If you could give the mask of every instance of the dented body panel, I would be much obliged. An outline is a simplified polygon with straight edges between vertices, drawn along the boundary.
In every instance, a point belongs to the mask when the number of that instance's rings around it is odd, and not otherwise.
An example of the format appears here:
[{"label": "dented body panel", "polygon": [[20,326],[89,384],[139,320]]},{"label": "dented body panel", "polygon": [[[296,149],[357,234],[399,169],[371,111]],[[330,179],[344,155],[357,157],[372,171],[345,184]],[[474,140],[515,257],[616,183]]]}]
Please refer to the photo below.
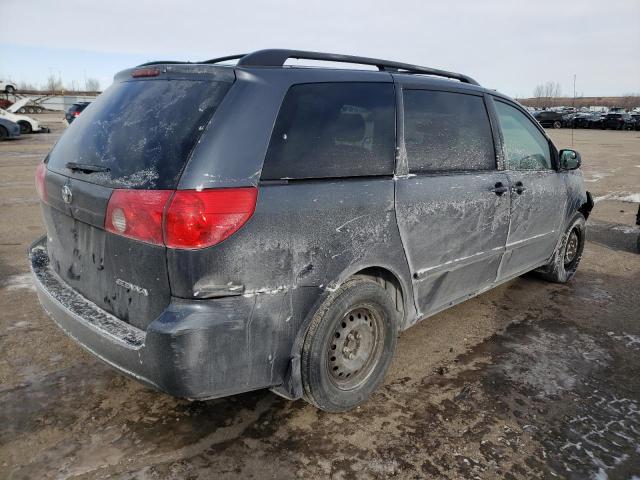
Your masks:
[{"label": "dented body panel", "polygon": [[[113,234],[104,230],[106,206],[118,181],[101,182],[83,173],[69,173],[59,168],[46,174],[48,200],[43,209],[48,235],[29,249],[40,302],[61,328],[99,358],[128,375],[170,394],[193,399],[211,398],[268,387],[288,398],[301,397],[299,359],[301,343],[314,311],[344,280],[361,271],[393,283],[404,330],[425,317],[548,262],[572,214],[592,208],[579,171],[559,171],[554,146],[554,170],[522,173],[505,170],[503,146],[492,98],[509,99],[475,85],[399,73],[325,69],[189,66],[159,66],[166,79],[210,78],[232,84],[199,135],[175,184],[178,190],[245,187],[259,188],[254,214],[238,232],[213,247],[188,250],[152,245]],[[282,102],[292,85],[329,82],[370,82],[387,84],[395,89],[396,166],[384,175],[337,178],[262,180],[261,174]],[[495,158],[495,169],[451,174],[409,174],[404,139],[403,88],[416,88],[465,93],[485,100]],[[154,188],[147,176],[142,183],[124,187]],[[68,203],[61,192],[67,185],[75,197]],[[125,82],[131,71],[124,71],[115,78]],[[522,193],[514,189],[519,181],[527,186]]]}]

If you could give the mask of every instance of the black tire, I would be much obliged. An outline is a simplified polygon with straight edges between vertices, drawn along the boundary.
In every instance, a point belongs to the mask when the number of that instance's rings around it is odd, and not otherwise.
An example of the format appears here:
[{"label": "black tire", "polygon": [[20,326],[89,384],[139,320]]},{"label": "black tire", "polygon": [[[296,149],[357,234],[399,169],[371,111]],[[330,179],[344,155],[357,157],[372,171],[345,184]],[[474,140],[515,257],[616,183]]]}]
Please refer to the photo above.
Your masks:
[{"label": "black tire", "polygon": [[27,113],[25,108],[23,107],[21,107],[18,111],[18,113],[24,114]]},{"label": "black tire", "polygon": [[30,123],[26,121],[22,120],[24,121],[19,121],[18,124],[20,127],[20,133],[23,134],[28,134],[32,133],[32,127]]},{"label": "black tire", "polygon": [[553,123],[553,127],[554,129],[558,129],[561,128],[562,125],[560,121],[554,121]]},{"label": "black tire", "polygon": [[43,109],[39,107],[37,108],[36,109],[36,113],[41,114],[43,111]]},{"label": "black tire", "polygon": [[7,94],[11,94],[15,92],[15,88],[13,86],[9,85],[5,87],[5,91]]},{"label": "black tire", "polygon": [[549,264],[541,269],[539,271],[546,280],[558,283],[565,283],[571,280],[576,273],[584,248],[586,237],[586,221],[583,215],[578,212],[573,217],[568,227],[561,238]]},{"label": "black tire", "polygon": [[27,110],[27,112],[31,114],[35,113],[35,111],[33,107],[28,107]]},{"label": "black tire", "polygon": [[0,141],[2,141],[8,138],[8,132],[4,126],[0,126]]},{"label": "black tire", "polygon": [[320,409],[329,412],[341,412],[346,411],[364,402],[382,382],[393,357],[397,341],[397,330],[400,319],[393,297],[375,278],[357,275],[348,280],[327,298],[317,310],[306,333],[302,349],[301,369],[305,400]]}]

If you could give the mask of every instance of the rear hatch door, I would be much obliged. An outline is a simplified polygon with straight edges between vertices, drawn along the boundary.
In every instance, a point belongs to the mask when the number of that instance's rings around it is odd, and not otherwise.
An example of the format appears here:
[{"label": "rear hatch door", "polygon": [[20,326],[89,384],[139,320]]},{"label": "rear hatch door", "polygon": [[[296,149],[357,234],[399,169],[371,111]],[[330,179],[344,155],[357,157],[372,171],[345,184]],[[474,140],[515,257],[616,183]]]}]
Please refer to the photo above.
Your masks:
[{"label": "rear hatch door", "polygon": [[136,77],[135,71],[129,70],[118,75],[115,82],[72,123],[48,156],[45,179],[46,197],[43,207],[51,265],[63,280],[85,297],[119,318],[143,329],[160,314],[170,301],[170,292],[165,247],[117,235],[105,230],[105,216],[110,198],[115,189],[158,190],[172,190],[176,188],[182,171],[202,133],[212,122],[215,112],[234,79],[233,69],[221,67],[183,66],[164,65],[150,68],[148,76]]}]

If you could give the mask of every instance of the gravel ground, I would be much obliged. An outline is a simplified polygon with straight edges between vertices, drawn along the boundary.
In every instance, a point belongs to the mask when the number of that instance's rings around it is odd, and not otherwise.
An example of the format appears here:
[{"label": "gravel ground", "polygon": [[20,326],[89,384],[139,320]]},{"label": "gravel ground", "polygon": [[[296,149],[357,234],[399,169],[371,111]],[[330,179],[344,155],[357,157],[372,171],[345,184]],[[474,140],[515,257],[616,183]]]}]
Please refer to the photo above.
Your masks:
[{"label": "gravel ground", "polygon": [[[60,114],[38,116],[54,128],[51,134],[32,135],[0,144],[0,455],[0,478],[23,479],[74,478],[174,479],[195,478],[347,478],[520,479],[545,478],[640,479],[640,256],[636,251],[639,231],[634,225],[640,191],[640,132],[575,130],[572,144],[582,153],[586,185],[598,199],[590,227],[591,237],[577,276],[569,285],[548,284],[528,274],[416,325],[401,335],[394,363],[384,384],[366,405],[344,415],[323,414],[301,401],[289,403],[265,390],[213,401],[188,403],[148,389],[119,375],[81,350],[52,323],[39,307],[27,269],[25,249],[43,230],[33,184],[33,170],[64,129]],[[558,146],[571,146],[571,131],[559,130],[550,132]]]}]

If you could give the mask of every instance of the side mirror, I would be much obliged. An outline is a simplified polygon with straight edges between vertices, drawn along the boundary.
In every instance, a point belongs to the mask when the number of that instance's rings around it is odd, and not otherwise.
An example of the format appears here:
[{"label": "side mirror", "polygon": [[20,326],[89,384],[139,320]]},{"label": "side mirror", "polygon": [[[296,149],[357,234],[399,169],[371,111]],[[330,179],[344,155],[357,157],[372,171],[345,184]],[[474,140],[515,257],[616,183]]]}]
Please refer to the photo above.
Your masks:
[{"label": "side mirror", "polygon": [[578,169],[581,165],[581,158],[580,154],[576,151],[571,149],[564,149],[559,152],[560,164],[560,168],[564,170],[573,170]]}]

